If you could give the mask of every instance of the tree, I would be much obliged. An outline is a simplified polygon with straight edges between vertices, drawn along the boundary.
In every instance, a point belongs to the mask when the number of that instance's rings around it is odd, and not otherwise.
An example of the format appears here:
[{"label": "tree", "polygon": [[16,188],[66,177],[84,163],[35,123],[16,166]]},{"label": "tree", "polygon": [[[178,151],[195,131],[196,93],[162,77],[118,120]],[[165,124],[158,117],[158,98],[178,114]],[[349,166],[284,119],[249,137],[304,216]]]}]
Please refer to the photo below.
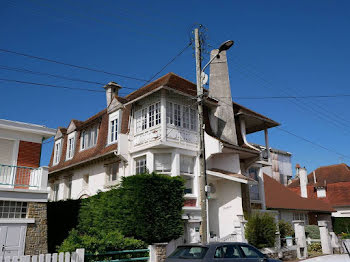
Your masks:
[{"label": "tree", "polygon": [[266,213],[257,213],[251,215],[248,220],[246,227],[245,235],[249,243],[257,247],[258,248],[273,247],[275,243],[276,224],[273,217]]}]

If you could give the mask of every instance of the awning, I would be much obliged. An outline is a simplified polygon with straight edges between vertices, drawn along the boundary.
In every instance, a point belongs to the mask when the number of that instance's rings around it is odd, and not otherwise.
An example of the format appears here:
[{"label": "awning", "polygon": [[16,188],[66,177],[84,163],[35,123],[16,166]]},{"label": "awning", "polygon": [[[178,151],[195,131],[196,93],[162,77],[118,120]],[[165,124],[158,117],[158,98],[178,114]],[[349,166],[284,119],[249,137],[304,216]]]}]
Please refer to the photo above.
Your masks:
[{"label": "awning", "polygon": [[209,175],[213,177],[221,179],[225,179],[240,183],[247,184],[257,184],[258,182],[241,174],[233,173],[228,171],[217,169],[211,169],[206,171],[207,175]]}]

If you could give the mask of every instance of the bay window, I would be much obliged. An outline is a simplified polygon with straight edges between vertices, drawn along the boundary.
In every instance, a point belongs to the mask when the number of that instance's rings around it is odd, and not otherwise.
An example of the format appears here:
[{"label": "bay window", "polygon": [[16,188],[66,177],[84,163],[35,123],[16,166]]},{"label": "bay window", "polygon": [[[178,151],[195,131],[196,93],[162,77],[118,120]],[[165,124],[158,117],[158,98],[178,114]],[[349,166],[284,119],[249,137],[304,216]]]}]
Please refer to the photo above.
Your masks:
[{"label": "bay window", "polygon": [[176,126],[195,131],[197,131],[197,110],[193,109],[188,106],[176,104],[177,103],[167,102],[166,112],[167,118],[167,124],[172,124]]},{"label": "bay window", "polygon": [[154,154],[154,167],[155,171],[160,172],[171,172],[171,162],[172,164],[171,158],[171,154],[169,153],[165,153],[167,154]]},{"label": "bay window", "polygon": [[157,102],[139,110],[135,112],[135,127],[136,133],[138,133],[149,128],[159,125],[161,122],[161,109],[160,102]]}]

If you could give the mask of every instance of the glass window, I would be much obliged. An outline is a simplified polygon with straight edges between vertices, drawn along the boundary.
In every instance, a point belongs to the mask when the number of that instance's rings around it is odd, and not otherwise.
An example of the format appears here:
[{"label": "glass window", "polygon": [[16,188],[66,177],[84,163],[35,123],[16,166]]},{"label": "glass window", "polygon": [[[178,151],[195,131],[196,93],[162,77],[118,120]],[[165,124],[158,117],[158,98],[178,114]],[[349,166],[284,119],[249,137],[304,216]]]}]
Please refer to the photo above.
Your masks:
[{"label": "glass window", "polygon": [[52,200],[54,201],[58,201],[59,189],[59,184],[57,183],[56,182],[53,186],[53,191]]},{"label": "glass window", "polygon": [[0,218],[26,218],[27,216],[27,202],[6,201],[0,201]]},{"label": "glass window", "polygon": [[109,182],[113,182],[117,181],[118,175],[119,164],[118,163],[114,163],[110,165],[109,170]]},{"label": "glass window", "polygon": [[185,181],[185,186],[184,184],[185,188],[184,193],[187,194],[193,194],[193,177],[189,176],[181,176]]},{"label": "glass window", "polygon": [[246,258],[264,258],[263,254],[261,253],[257,250],[250,246],[240,246],[241,249]]},{"label": "glass window", "polygon": [[171,154],[169,153],[165,153],[167,154],[154,154],[154,160],[155,170],[159,172],[171,172]]},{"label": "glass window", "polygon": [[226,246],[218,247],[215,252],[214,258],[241,258],[241,256],[237,247],[233,245],[224,245]]},{"label": "glass window", "polygon": [[[258,185],[254,184],[256,185],[251,185],[249,186],[250,192],[250,199],[253,200],[261,200],[260,198],[259,185]],[[259,176],[258,178],[259,168],[253,167],[254,168],[250,168],[248,172],[249,172],[249,177],[253,179],[258,182],[259,182]]]},{"label": "glass window", "polygon": [[166,110],[167,114],[166,112],[167,116],[167,123],[172,124],[173,124],[173,103],[169,102],[167,102],[167,108]]},{"label": "glass window", "polygon": [[160,102],[159,102],[155,104],[155,124],[157,125],[161,123],[161,109]]},{"label": "glass window", "polygon": [[195,158],[193,157],[181,155],[180,158],[180,173],[194,174],[194,168]]},{"label": "glass window", "polygon": [[183,123],[183,127],[187,129],[189,129],[190,124],[189,121],[189,108],[187,107],[183,107],[182,115]]},{"label": "glass window", "polygon": [[196,131],[197,131],[197,111],[193,109],[190,109],[190,129]]},{"label": "glass window", "polygon": [[113,143],[117,141],[118,135],[118,118],[111,120],[110,123],[110,143]]},{"label": "glass window", "polygon": [[92,127],[82,131],[81,136],[81,148],[82,150],[90,148],[96,145],[97,141],[98,133],[98,128],[99,127],[96,126]]},{"label": "glass window", "polygon": [[147,128],[147,108],[143,108],[145,109],[142,109],[142,130],[148,129]]},{"label": "glass window", "polygon": [[177,126],[181,127],[181,106],[177,104],[174,104],[174,122],[175,126]]},{"label": "glass window", "polygon": [[150,105],[149,108],[149,127],[153,127],[155,124],[155,105]]},{"label": "glass window", "polygon": [[59,140],[55,142],[54,154],[54,158],[53,163],[54,165],[59,163],[60,162],[61,152],[61,140]]},{"label": "glass window", "polygon": [[74,136],[70,137],[68,139],[67,148],[68,146],[67,151],[67,159],[71,159],[73,157],[74,153],[74,140],[75,140]]},{"label": "glass window", "polygon": [[140,157],[135,159],[136,167],[136,174],[142,174],[146,172],[146,156],[142,156],[144,157]]},{"label": "glass window", "polygon": [[136,126],[136,133],[139,133],[142,129],[142,119],[141,110],[139,110],[135,112]]},{"label": "glass window", "polygon": [[208,248],[207,247],[193,246],[180,246],[168,257],[172,258],[191,259],[203,259],[206,254],[208,250]]}]

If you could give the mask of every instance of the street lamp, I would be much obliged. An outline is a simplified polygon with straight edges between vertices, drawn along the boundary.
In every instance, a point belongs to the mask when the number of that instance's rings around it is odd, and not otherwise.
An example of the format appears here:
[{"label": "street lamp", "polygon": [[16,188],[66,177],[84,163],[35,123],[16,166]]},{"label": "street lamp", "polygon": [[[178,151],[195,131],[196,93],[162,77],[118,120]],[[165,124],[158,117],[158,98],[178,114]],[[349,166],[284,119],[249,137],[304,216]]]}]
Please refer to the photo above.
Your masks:
[{"label": "street lamp", "polygon": [[220,45],[219,49],[217,50],[219,50],[217,55],[210,59],[210,61],[205,65],[201,71],[202,74],[206,68],[215,58],[219,56],[219,54],[223,51],[225,51],[229,49],[234,45],[234,41],[232,40],[228,40],[226,41]]}]

